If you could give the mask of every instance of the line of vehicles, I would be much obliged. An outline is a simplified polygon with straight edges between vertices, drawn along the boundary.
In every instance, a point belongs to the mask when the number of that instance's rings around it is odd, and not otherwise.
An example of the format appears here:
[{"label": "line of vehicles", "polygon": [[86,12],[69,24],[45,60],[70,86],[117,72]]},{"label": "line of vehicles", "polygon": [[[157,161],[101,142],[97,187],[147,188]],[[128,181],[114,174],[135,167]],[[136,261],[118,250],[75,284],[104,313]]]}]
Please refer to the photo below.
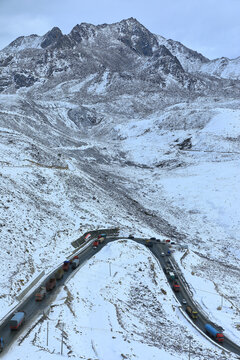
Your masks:
[{"label": "line of vehicles", "polygon": [[[46,297],[47,293],[54,289],[56,286],[57,280],[61,280],[63,277],[65,272],[69,271],[71,267],[73,271],[74,270],[80,265],[80,261],[78,256],[76,254],[72,260],[68,260],[64,261],[63,265],[58,269],[54,275],[54,276],[47,280],[44,287],[44,285],[40,286],[35,294],[35,301],[38,302],[42,301]],[[26,319],[26,313],[23,311],[17,311],[12,317],[9,322],[9,326],[11,331],[18,330],[24,323]],[[4,341],[2,337],[0,337],[0,352],[2,352],[4,347]]]},{"label": "line of vehicles", "polygon": [[[65,272],[69,271],[70,267],[73,271],[80,265],[80,261],[77,255],[71,260],[64,261],[62,266],[57,270],[53,277],[49,278],[44,286],[40,286],[35,295],[35,301],[37,302],[41,301],[46,297],[47,293],[54,289],[56,286],[57,280],[61,280],[63,277]],[[168,259],[163,269],[171,284],[174,292],[179,293],[181,289],[178,280],[178,274],[174,270],[172,266],[171,261]],[[26,319],[26,313],[23,311],[17,311],[12,317],[9,322],[9,326],[12,331],[17,330],[23,325]],[[224,340],[224,336],[222,332],[216,329],[213,325],[206,323],[204,326],[207,335],[212,338],[219,343],[223,343]],[[191,319],[196,321],[198,318],[198,313],[195,309],[188,305],[185,299],[182,299],[182,302],[185,306],[186,313],[188,314]],[[93,243],[93,248],[95,249],[106,240],[106,234],[100,234],[97,238]],[[152,248],[155,238],[151,238],[146,241],[145,245]],[[2,337],[0,337],[0,353],[4,347],[4,341]],[[163,255],[171,255],[171,251],[167,250]],[[129,237],[134,239],[133,236]],[[166,243],[171,241],[167,240]]]},{"label": "line of vehicles", "polygon": [[[167,265],[163,269],[166,275],[172,284],[172,288],[174,292],[179,293],[180,291],[180,285],[178,281],[178,275],[174,270],[171,264],[170,260],[167,260]],[[222,331],[216,329],[213,325],[207,323],[203,325],[207,335],[212,338],[217,342],[219,343],[223,343],[224,339],[224,335],[223,335]],[[188,305],[186,300],[183,297],[182,302],[182,304],[186,306],[185,308],[186,312],[192,320],[196,321],[198,318],[198,312],[193,308],[189,305]]]},{"label": "line of vehicles", "polygon": [[93,242],[93,247],[94,249],[98,248],[98,246],[104,242],[106,238],[107,235],[105,234],[99,234],[97,238],[98,239]]},{"label": "line of vehicles", "polygon": [[[52,291],[57,285],[57,281],[63,279],[64,273],[69,271],[70,269],[74,270],[80,265],[80,261],[78,255],[76,255],[70,260],[65,260],[60,268],[55,272],[54,276],[50,277],[45,284],[40,286],[37,290],[35,294],[35,302],[39,302],[43,301],[46,296],[48,292]],[[26,313],[23,311],[17,311],[12,317],[9,322],[9,326],[11,331],[18,330],[24,323],[26,319]],[[93,242],[93,248],[97,248],[101,244],[103,243],[106,238],[107,234],[101,234],[97,236],[97,240]],[[4,347],[4,339],[0,336],[0,352],[2,352]],[[86,237],[86,240],[89,240],[91,236],[90,232]]]},{"label": "line of vehicles", "polygon": [[[169,280],[173,290],[176,293],[180,293],[181,289],[178,279],[178,274],[174,270],[170,261],[169,258],[166,262],[167,265],[163,267],[165,273]],[[162,241],[153,237],[145,240],[145,245],[148,247],[152,247],[154,243],[161,243],[161,245],[167,245],[167,249],[161,252],[161,257],[170,256],[174,250],[171,246],[177,244],[169,239]],[[224,339],[224,336],[222,332],[216,329],[213,325],[207,323],[203,325],[207,335],[212,338],[219,343],[223,343]],[[198,318],[198,312],[192,306],[188,305],[186,300],[183,298],[180,300],[185,307],[186,312],[190,318],[195,322]],[[134,239],[133,234],[129,235],[129,239]]]}]

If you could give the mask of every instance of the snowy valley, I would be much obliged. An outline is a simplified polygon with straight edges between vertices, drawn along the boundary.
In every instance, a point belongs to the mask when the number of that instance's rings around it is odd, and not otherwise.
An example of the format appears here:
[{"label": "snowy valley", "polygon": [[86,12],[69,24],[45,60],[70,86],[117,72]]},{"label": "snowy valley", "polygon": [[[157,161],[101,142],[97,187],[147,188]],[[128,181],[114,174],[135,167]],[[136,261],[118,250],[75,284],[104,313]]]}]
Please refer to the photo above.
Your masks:
[{"label": "snowy valley", "polygon": [[[0,52],[0,134],[1,214],[0,233],[2,270],[1,275],[0,313],[2,318],[17,301],[17,295],[44,269],[47,273],[73,251],[71,242],[87,231],[102,228],[119,227],[121,236],[128,238],[129,233],[143,237],[169,238],[180,244],[188,245],[188,252],[175,251],[174,256],[191,288],[195,300],[212,321],[223,327],[227,336],[239,345],[240,318],[238,281],[240,271],[239,230],[240,218],[238,211],[240,174],[239,170],[240,138],[239,62],[235,59],[225,63],[225,68],[219,67],[220,59],[210,60],[177,42],[152,34],[133,18],[115,24],[94,26],[90,24],[77,25],[69,35],[63,35],[57,27],[42,37],[35,35],[19,38]],[[48,315],[52,344],[45,345],[46,320],[38,323],[26,337],[29,326],[12,346],[7,355],[9,359],[29,359],[36,356],[40,359],[60,359],[60,319],[66,328],[64,356],[87,359],[187,359],[189,347],[189,336],[193,336],[191,359],[236,359],[235,355],[224,353],[196,331],[183,315],[161,268],[148,249],[129,240],[108,244],[77,272],[56,297]],[[112,262],[113,276],[109,277],[107,263]]]}]

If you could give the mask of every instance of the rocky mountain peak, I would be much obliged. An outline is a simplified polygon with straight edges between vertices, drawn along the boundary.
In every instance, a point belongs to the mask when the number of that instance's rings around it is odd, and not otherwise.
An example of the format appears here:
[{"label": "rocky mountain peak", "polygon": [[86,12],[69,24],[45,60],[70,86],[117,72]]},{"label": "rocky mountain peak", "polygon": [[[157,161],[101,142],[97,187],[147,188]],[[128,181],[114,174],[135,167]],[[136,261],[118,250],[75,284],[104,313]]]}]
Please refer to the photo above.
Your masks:
[{"label": "rocky mountain peak", "polygon": [[130,17],[129,19],[123,20],[118,24],[118,28],[119,34],[118,39],[122,42],[140,55],[148,56],[152,56],[155,48],[157,48],[158,43],[156,38],[154,34],[153,34],[135,19]]},{"label": "rocky mountain peak", "polygon": [[91,37],[95,35],[96,31],[96,26],[86,23],[83,23],[76,25],[72,30],[69,35],[69,38],[73,40],[74,42],[79,43],[83,41],[83,40],[87,40]]},{"label": "rocky mountain peak", "polygon": [[[43,36],[32,35],[18,38],[0,53],[0,92],[14,92],[25,87],[29,93],[35,87],[37,92],[41,88],[42,93],[59,84],[75,81],[82,83],[89,81],[88,87],[78,87],[87,97],[91,81],[92,89],[104,87],[106,94],[116,93],[116,88],[119,93],[126,91],[130,93],[136,93],[136,88],[140,91],[154,87],[156,93],[165,89],[177,89],[188,93],[201,92],[207,89],[212,90],[219,86],[223,87],[223,83],[216,79],[209,80],[206,76],[197,74],[203,67],[213,63],[201,55],[187,48],[180,43],[165,39],[152,33],[134,18],[129,18],[113,24],[94,25],[86,23],[77,24],[68,35],[64,35],[58,27],[54,27]],[[215,76],[216,64],[212,69],[206,68],[206,72],[212,71]],[[64,91],[68,92],[66,84]]]},{"label": "rocky mountain peak", "polygon": [[57,27],[53,27],[52,29],[43,36],[43,40],[41,43],[41,47],[43,48],[52,47],[56,47],[58,48],[63,46],[64,45],[70,45],[70,43],[67,36],[62,34],[62,31]]}]

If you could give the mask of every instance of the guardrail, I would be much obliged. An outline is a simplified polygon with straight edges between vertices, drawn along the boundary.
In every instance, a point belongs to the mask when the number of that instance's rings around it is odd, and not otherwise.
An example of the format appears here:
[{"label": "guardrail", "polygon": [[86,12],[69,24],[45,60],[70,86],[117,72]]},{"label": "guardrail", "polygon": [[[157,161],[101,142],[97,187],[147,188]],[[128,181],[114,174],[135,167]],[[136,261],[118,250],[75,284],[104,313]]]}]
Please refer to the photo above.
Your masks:
[{"label": "guardrail", "polygon": [[17,300],[19,301],[27,294],[29,290],[35,286],[38,282],[45,274],[45,270],[44,270],[31,282],[32,283],[28,285],[20,294],[16,296]]},{"label": "guardrail", "polygon": [[100,235],[102,233],[106,233],[107,235],[111,235],[118,234],[119,232],[119,228],[113,228],[109,229],[101,229],[90,231],[89,231],[85,233],[79,238],[71,243],[72,246],[76,248],[77,248],[82,244],[85,242],[85,237],[90,233],[92,237],[94,237]]},{"label": "guardrail", "polygon": [[188,322],[190,322],[193,327],[198,331],[209,341],[214,345],[218,347],[223,351],[230,353],[231,353],[231,352],[214,341],[208,336],[197,326],[196,325],[186,314],[183,310],[181,306],[179,306],[179,310]]},{"label": "guardrail", "polygon": [[[10,309],[8,313],[0,320],[0,328],[6,320],[15,312],[20,309],[27,300],[28,297],[32,295],[36,289],[40,286],[50,277],[52,273],[56,272],[62,265],[62,261],[61,263],[59,263],[55,269],[50,271],[45,277],[43,281],[41,278],[41,283],[37,282],[36,282],[34,286],[30,288],[30,286],[29,285],[28,292],[24,293],[24,295],[20,301]],[[80,250],[84,250],[86,248],[84,247]],[[86,244],[86,247],[90,245],[88,244],[90,243]],[[28,296],[26,299],[26,295],[28,295]]]},{"label": "guardrail", "polygon": [[[198,311],[202,316],[203,317],[207,319],[209,318],[209,314],[208,314],[204,311],[199,303],[195,300],[194,301],[193,293],[191,290],[189,285],[183,276],[181,270],[175,260],[173,258],[174,262],[172,262],[172,266],[176,268],[177,268],[177,272],[180,276],[180,279],[184,285],[185,289],[188,294],[189,297],[191,297],[191,300],[194,305],[198,310],[200,309],[202,310]],[[216,328],[220,328],[220,326],[212,321],[210,321],[212,325],[216,327]]]},{"label": "guardrail", "polygon": [[[43,272],[40,273],[27,288],[23,290],[23,292],[19,295],[18,294],[17,300],[19,300],[19,302],[11,307],[7,314],[4,315],[0,321],[0,328],[6,320],[15,312],[19,310],[27,300],[29,296],[33,295],[37,288],[45,283],[52,274],[53,274],[62,266],[63,262],[60,262],[53,270],[49,271],[43,279],[42,278],[45,274],[45,270],[43,276],[42,274]],[[87,232],[77,240],[82,239],[87,235],[85,234],[91,233],[91,237],[87,243],[86,242],[82,242],[70,255],[66,256],[66,259],[71,259],[77,253],[79,253],[85,250],[92,242],[95,236],[102,233],[108,233],[111,235],[119,232],[119,228],[115,228],[111,229],[101,229]],[[83,246],[80,248],[81,244]],[[18,299],[19,296],[21,299]],[[38,279],[38,281],[35,280]],[[25,296],[28,295],[28,297]],[[40,281],[41,278],[41,283]]]},{"label": "guardrail", "polygon": [[[178,307],[179,310],[188,322],[199,332],[208,340],[213,344],[219,348],[223,351],[226,351],[227,353],[231,353],[231,352],[214,341],[201,330],[186,314],[183,310],[181,304],[176,296],[174,292],[173,291],[173,295],[176,301],[176,302],[180,304]],[[198,308],[198,307],[194,301],[193,302],[192,295],[188,290],[189,285],[187,283],[184,277],[183,277],[180,269],[174,259],[169,260],[175,272],[177,267],[177,273],[184,285],[187,284],[187,290],[185,286],[185,289],[195,306]],[[152,252],[152,254],[160,267],[162,268],[161,264],[158,258]],[[207,318],[207,316],[204,315],[202,316]],[[169,284],[168,280],[167,283]]]}]

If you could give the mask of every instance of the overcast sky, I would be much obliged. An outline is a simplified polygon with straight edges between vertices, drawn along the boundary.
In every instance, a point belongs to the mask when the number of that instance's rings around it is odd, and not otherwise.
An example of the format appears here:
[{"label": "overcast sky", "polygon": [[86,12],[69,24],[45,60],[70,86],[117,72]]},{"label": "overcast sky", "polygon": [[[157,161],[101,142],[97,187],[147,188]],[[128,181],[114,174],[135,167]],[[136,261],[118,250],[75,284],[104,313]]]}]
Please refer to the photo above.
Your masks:
[{"label": "overcast sky", "polygon": [[201,53],[211,59],[224,56],[234,58],[240,56],[240,0],[0,0],[0,50],[19,36],[34,34],[43,35],[53,27],[58,26],[64,34],[68,34],[75,25],[84,22],[95,24],[110,23],[116,22],[133,16],[152,32],[181,42],[188,47]]}]

